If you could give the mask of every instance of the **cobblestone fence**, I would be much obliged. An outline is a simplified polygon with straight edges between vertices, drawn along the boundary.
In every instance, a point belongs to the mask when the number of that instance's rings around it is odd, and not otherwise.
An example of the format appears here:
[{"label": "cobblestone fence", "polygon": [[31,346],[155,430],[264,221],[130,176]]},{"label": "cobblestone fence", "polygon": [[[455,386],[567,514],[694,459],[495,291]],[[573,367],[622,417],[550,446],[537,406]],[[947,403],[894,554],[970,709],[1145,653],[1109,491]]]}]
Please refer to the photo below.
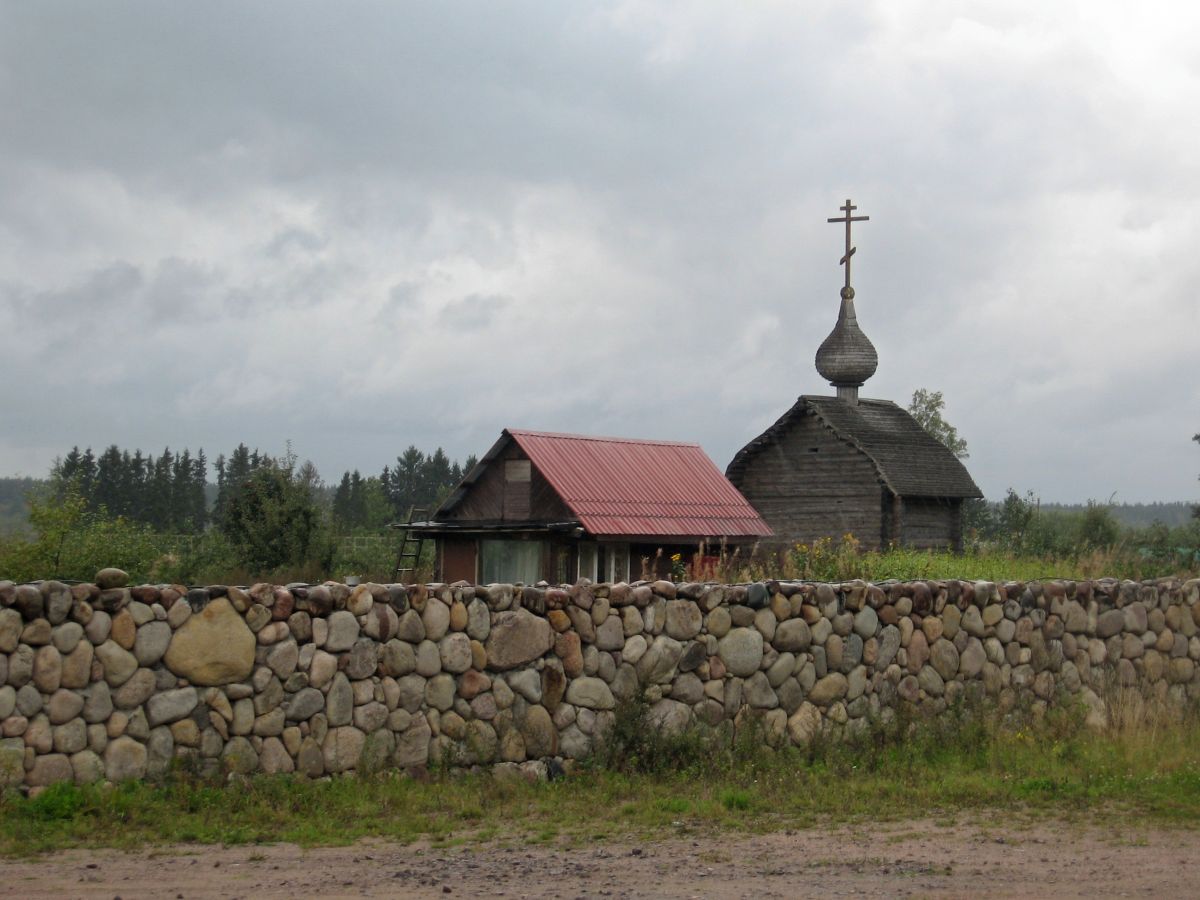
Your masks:
[{"label": "cobblestone fence", "polygon": [[666,582],[562,586],[345,584],[233,587],[127,586],[125,573],[107,568],[90,584],[0,582],[0,785],[36,787],[60,781],[120,780],[158,776],[176,762],[212,772],[326,774],[419,768],[437,761],[512,769],[537,778],[551,762],[584,758],[609,725],[622,698],[643,697],[658,728],[675,729],[760,714],[766,740],[803,744],[821,732],[851,732],[908,704],[935,715],[957,699],[1000,706],[1082,703],[1091,726],[1103,726],[1112,689],[1121,687],[1181,709],[1200,693],[1199,581],[978,582],[682,584]]}]

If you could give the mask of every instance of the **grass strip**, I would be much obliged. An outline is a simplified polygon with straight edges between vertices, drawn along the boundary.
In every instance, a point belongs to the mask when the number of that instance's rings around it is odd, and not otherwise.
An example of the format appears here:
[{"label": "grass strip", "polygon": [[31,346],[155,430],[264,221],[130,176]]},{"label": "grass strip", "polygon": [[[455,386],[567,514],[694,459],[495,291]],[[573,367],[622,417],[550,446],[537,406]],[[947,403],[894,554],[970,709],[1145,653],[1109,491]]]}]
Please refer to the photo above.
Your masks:
[{"label": "grass strip", "polygon": [[560,780],[534,784],[487,774],[436,773],[425,781],[392,774],[308,782],[291,776],[250,778],[226,785],[175,771],[158,783],[133,782],[114,786],[58,784],[30,799],[14,792],[0,799],[0,854],[22,855],[75,847],[141,848],[180,843],[233,845],[289,841],[305,846],[346,844],[364,838],[444,844],[483,840],[586,842],[609,839],[648,840],[690,832],[722,830],[752,832],[922,818],[948,823],[963,815],[1002,813],[1009,819],[1086,819],[1093,824],[1197,826],[1200,822],[1200,727],[1193,721],[1099,735],[1087,732],[1066,714],[1018,730],[991,727],[981,718],[959,717],[906,730],[902,740],[877,729],[855,741],[773,751],[763,746],[760,734],[723,746],[695,733],[638,745],[639,759],[610,753],[604,765],[583,766]]}]

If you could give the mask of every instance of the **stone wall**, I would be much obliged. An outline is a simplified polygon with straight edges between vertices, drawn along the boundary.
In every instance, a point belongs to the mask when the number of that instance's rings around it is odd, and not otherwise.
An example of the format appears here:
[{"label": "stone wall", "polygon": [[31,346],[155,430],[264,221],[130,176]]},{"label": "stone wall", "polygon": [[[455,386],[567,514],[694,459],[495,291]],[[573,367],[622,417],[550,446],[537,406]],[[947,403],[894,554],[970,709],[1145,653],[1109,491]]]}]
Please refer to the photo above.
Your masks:
[{"label": "stone wall", "polygon": [[803,743],[819,732],[861,728],[874,715],[886,718],[904,703],[935,714],[957,698],[1000,706],[1082,701],[1093,724],[1104,723],[1106,693],[1119,685],[1180,708],[1200,694],[1199,581],[992,583],[983,582],[684,584],[666,582],[560,587],[339,584],[237,587],[125,586],[124,572],[103,570],[94,584],[0,582],[0,785],[36,787],[59,781],[119,780],[160,775],[176,760],[209,772],[326,774],[424,766],[433,762],[497,765],[543,775],[549,760],[581,759],[608,725],[618,700],[641,694],[660,726],[674,729],[696,721],[715,726],[757,710],[769,740]]}]

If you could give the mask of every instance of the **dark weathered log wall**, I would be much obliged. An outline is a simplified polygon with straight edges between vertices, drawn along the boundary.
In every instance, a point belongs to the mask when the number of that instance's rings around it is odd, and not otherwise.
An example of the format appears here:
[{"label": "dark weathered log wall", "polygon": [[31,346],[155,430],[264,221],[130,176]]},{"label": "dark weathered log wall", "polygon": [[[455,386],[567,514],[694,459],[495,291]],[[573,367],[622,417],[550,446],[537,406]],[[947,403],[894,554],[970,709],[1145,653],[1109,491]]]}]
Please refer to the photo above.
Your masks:
[{"label": "dark weathered log wall", "polygon": [[881,484],[873,463],[861,452],[837,438],[814,417],[808,416],[799,420],[775,442],[759,451],[734,483],[776,533],[772,543],[790,546],[798,542],[810,543],[823,537],[838,538],[847,533],[853,534],[865,547],[878,548],[882,540]]},{"label": "dark weathered log wall", "polygon": [[921,549],[957,549],[961,543],[961,500],[954,500],[923,498],[905,499],[902,516],[900,542],[905,546]]}]

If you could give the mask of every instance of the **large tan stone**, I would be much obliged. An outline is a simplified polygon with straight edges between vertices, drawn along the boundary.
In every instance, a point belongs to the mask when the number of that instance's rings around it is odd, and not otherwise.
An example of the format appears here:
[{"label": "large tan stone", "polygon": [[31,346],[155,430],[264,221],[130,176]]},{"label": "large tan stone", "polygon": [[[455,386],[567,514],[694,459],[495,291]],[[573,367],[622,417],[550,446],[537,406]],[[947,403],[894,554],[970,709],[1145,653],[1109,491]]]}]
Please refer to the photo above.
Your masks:
[{"label": "large tan stone", "polygon": [[524,741],[527,756],[532,759],[555,756],[558,751],[558,733],[548,712],[542,705],[531,705],[528,710],[525,719],[521,724],[520,731]]},{"label": "large tan stone", "polygon": [[222,685],[244,680],[251,672],[254,664],[255,636],[226,598],[220,598],[210,603],[200,612],[192,615],[173,636],[164,657],[164,662],[170,671],[196,685]]},{"label": "large tan stone", "polygon": [[324,762],[326,771],[333,773],[347,771],[356,767],[362,754],[366,736],[363,732],[353,726],[344,726],[330,729],[323,743]]},{"label": "large tan stone", "polygon": [[840,673],[832,673],[817,681],[807,697],[810,702],[819,706],[825,706],[846,696],[848,689],[848,682],[845,676]]},{"label": "large tan stone", "polygon": [[820,710],[811,703],[805,701],[787,721],[787,731],[793,743],[803,746],[807,744],[819,734],[822,724],[822,716]]},{"label": "large tan stone", "polygon": [[540,657],[554,647],[554,635],[547,620],[523,610],[496,614],[486,644],[487,662],[488,668],[501,671],[511,669]]},{"label": "large tan stone", "polygon": [[103,757],[106,777],[113,782],[145,777],[147,765],[147,752],[145,746],[132,738],[122,736],[108,743]]},{"label": "large tan stone", "polygon": [[614,708],[615,704],[614,698],[608,686],[603,680],[593,677],[581,677],[572,680],[566,691],[567,702],[584,708],[606,710]]}]

